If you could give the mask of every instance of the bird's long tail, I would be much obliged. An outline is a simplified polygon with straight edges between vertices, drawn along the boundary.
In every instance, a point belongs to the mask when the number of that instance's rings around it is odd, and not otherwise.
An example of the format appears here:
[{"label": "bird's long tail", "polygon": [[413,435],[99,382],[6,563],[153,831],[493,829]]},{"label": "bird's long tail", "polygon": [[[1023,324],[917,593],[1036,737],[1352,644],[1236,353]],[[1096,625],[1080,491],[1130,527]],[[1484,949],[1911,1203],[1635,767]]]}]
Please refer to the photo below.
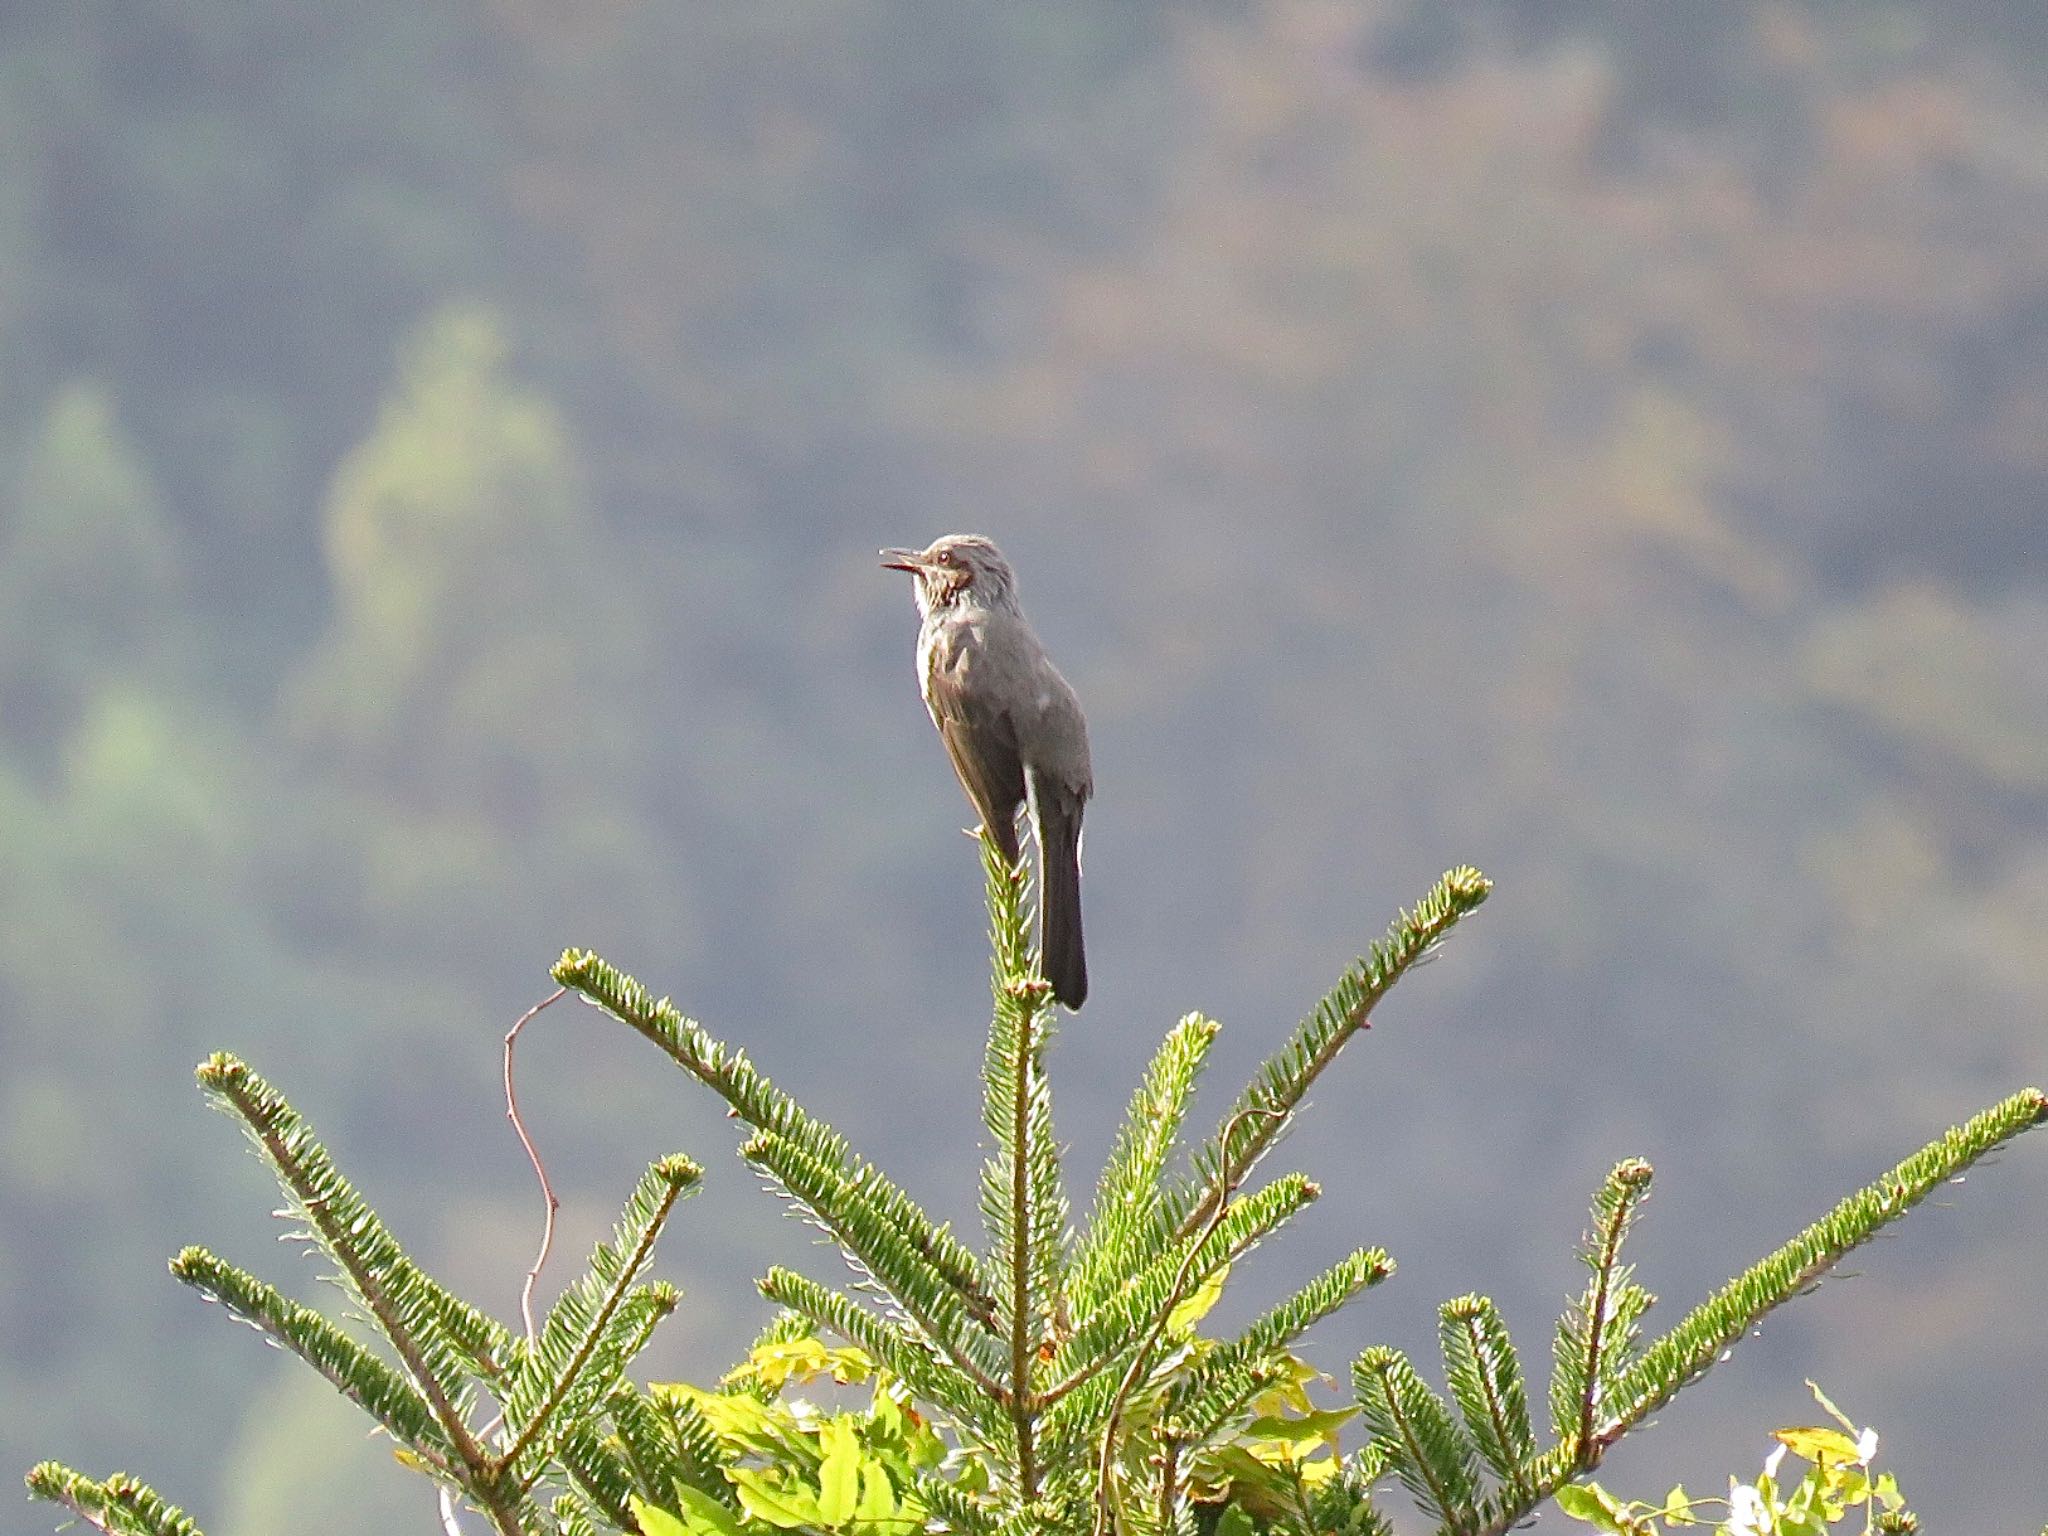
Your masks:
[{"label": "bird's long tail", "polygon": [[1043,972],[1059,1002],[1077,1011],[1085,1001],[1088,985],[1085,959],[1080,896],[1081,803],[1074,795],[1062,789],[1041,785],[1033,799],[1041,861],[1041,960]]}]

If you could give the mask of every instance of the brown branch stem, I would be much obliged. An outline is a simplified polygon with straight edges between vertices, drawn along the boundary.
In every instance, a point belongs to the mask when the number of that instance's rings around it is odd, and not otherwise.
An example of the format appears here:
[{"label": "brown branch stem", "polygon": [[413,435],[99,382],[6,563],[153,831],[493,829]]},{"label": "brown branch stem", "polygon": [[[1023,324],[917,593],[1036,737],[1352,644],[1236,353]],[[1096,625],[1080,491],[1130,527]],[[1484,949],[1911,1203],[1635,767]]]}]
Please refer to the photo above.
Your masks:
[{"label": "brown branch stem", "polygon": [[1600,1396],[1599,1374],[1602,1369],[1611,1284],[1632,1201],[1632,1193],[1624,1193],[1603,1236],[1595,1283],[1589,1299],[1586,1374],[1581,1397],[1577,1455],[1582,1464],[1590,1466],[1598,1459],[1595,1455],[1594,1419]]},{"label": "brown branch stem", "polygon": [[1017,1441],[1019,1502],[1027,1508],[1036,1497],[1038,1472],[1035,1455],[1036,1405],[1032,1402],[1033,1328],[1037,1320],[1031,1302],[1030,1156],[1027,1143],[1033,1079],[1038,1069],[1033,1046],[1038,1017],[1033,998],[1024,996],[1019,1046],[1020,1066],[1011,1132],[1012,1187],[1011,1194],[1011,1289],[1009,1406]]},{"label": "brown branch stem", "polygon": [[327,1220],[318,1194],[303,1174],[295,1149],[284,1143],[261,1105],[247,1094],[242,1078],[224,1080],[221,1089],[256,1135],[271,1163],[283,1174],[294,1196],[314,1224],[322,1228],[328,1250],[336,1257],[434,1412],[469,1477],[470,1489],[483,1503],[502,1536],[521,1536],[516,1508],[504,1498],[492,1460],[477,1440],[458,1407],[427,1364],[391,1297],[360,1257],[349,1235]]}]

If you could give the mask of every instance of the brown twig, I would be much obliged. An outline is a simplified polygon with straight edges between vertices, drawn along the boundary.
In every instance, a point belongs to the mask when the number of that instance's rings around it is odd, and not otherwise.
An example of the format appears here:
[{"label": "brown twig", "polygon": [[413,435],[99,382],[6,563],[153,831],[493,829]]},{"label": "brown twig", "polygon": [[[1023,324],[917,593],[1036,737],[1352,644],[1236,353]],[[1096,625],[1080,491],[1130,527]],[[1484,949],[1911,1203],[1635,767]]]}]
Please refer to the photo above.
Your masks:
[{"label": "brown twig", "polygon": [[1178,1481],[1180,1442],[1171,1436],[1165,1436],[1162,1442],[1160,1459],[1161,1469],[1159,1507],[1162,1519],[1162,1529],[1172,1530],[1171,1514],[1178,1495]]},{"label": "brown twig", "polygon": [[514,1071],[514,1054],[517,1038],[528,1023],[542,1011],[563,996],[566,988],[559,988],[525,1012],[504,1037],[503,1074],[508,1117],[535,1171],[544,1197],[546,1212],[540,1248],[523,1282],[520,1301],[522,1319],[529,1349],[538,1342],[532,1303],[539,1276],[550,1254],[559,1204],[541,1158],[522,1121],[516,1098]]}]

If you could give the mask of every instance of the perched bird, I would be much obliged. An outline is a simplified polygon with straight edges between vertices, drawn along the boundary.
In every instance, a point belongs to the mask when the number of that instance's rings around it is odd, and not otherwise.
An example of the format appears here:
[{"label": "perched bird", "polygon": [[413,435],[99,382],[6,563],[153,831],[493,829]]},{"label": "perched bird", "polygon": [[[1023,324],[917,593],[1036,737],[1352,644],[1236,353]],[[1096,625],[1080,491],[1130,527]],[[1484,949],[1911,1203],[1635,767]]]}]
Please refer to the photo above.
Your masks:
[{"label": "perched bird", "polygon": [[920,622],[917,656],[922,696],[966,795],[1013,868],[1021,861],[1015,814],[1027,804],[1040,854],[1042,970],[1056,997],[1071,1010],[1082,1007],[1087,990],[1080,898],[1080,856],[1083,809],[1093,790],[1085,719],[1072,688],[1054,667],[1020,608],[1011,568],[993,543],[977,535],[945,535],[923,550],[882,550],[883,565],[912,573]]}]

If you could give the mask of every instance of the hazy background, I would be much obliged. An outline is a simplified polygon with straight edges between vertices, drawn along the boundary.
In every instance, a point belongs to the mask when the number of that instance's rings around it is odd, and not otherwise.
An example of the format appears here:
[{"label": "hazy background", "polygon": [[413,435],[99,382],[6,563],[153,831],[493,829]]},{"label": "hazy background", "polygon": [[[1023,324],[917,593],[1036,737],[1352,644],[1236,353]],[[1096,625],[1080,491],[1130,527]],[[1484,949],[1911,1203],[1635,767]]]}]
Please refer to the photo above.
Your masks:
[{"label": "hazy background", "polygon": [[[0,9],[0,1471],[49,1455],[153,1478],[218,1536],[431,1531],[432,1503],[325,1387],[166,1278],[164,1258],[196,1240],[317,1297],[316,1268],[273,1243],[268,1179],[190,1087],[191,1064],[226,1046],[275,1079],[429,1264],[507,1317],[538,1230],[538,1201],[497,1099],[498,1041],[565,944],[593,945],[732,1039],[941,1212],[971,1222],[985,981],[978,874],[962,801],[916,698],[908,585],[872,552],[958,528],[995,535],[1090,717],[1097,775],[1086,892],[1095,991],[1053,1058],[1076,1182],[1092,1176],[1134,1075],[1173,1018],[1199,1006],[1227,1024],[1200,1125],[1369,937],[1450,863],[1481,864],[1499,894],[1337,1067],[1283,1155],[1328,1196],[1249,1266],[1237,1310],[1363,1241],[1386,1244],[1401,1274],[1313,1338],[1328,1370],[1381,1339],[1430,1357],[1438,1301],[1484,1289],[1542,1360],[1593,1185],[1624,1154],[1660,1169],[1636,1255],[1662,1323],[1925,1138],[2048,1070],[2048,20],[2035,0],[984,4],[973,1],[29,0]],[[1954,1531],[2034,1533],[2048,1514],[2048,1144],[2025,1143],[1783,1315],[1609,1466],[1637,1494],[1756,1469],[1770,1426],[1811,1419],[1803,1375],[1876,1426],[1921,1512]],[[655,1369],[718,1371],[764,1314],[748,1282],[772,1260],[833,1268],[752,1184],[719,1104],[588,1009],[557,1009],[528,1037],[526,1107],[567,1203],[559,1281],[651,1156],[684,1149],[712,1169],[661,1261],[689,1294]]]}]

